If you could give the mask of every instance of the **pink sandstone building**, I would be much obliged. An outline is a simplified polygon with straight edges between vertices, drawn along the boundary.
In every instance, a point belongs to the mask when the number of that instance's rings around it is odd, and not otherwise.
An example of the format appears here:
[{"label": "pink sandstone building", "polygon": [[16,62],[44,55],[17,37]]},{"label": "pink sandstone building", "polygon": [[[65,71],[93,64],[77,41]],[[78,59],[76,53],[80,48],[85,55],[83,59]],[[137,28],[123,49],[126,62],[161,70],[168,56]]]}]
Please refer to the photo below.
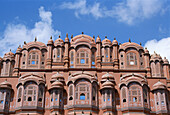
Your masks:
[{"label": "pink sandstone building", "polygon": [[151,56],[148,50],[137,43],[132,43],[129,39],[128,43],[118,44],[117,40],[110,41],[106,36],[102,42],[99,36],[95,39],[95,37],[91,37],[83,34],[73,37],[73,36],[69,39],[67,34],[64,42],[60,37],[54,41],[50,38],[47,44],[45,44],[36,40],[28,43],[24,42],[23,46],[18,47],[15,54],[11,52],[6,53],[3,58],[0,58],[0,114],[5,115],[85,115],[170,115],[170,85],[169,64],[168,60],[155,53]]}]

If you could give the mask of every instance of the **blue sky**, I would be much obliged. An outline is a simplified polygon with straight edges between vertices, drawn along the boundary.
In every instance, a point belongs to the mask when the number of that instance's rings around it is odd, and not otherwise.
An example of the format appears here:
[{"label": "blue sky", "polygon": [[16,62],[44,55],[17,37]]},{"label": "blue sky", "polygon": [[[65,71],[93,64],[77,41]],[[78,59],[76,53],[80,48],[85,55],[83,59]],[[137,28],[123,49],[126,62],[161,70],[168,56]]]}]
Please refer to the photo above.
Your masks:
[{"label": "blue sky", "polygon": [[75,36],[83,32],[88,35],[93,36],[93,35],[98,36],[98,34],[102,40],[106,35],[111,41],[115,36],[119,43],[127,42],[130,37],[132,42],[140,43],[141,42],[143,46],[148,48],[151,53],[154,51],[161,54],[162,57],[166,56],[170,60],[170,50],[168,52],[167,49],[170,49],[170,3],[169,0],[104,0],[42,0],[0,0],[0,39],[1,47],[0,45],[1,56],[10,49],[14,52],[19,45],[23,45],[24,40],[25,41],[29,42],[34,40],[35,36],[39,39],[37,40],[46,43],[52,34],[53,40],[57,39],[59,34],[61,35],[62,39],[64,39],[67,32],[71,37],[71,35]]}]

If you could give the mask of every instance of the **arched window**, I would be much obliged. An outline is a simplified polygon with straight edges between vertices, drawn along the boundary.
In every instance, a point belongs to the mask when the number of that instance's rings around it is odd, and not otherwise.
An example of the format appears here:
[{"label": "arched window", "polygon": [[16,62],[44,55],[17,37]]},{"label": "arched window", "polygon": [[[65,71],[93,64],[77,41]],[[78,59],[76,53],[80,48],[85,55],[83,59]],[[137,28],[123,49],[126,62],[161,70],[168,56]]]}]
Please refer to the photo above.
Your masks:
[{"label": "arched window", "polygon": [[107,101],[110,101],[110,91],[108,89],[107,94]]},{"label": "arched window", "polygon": [[74,66],[74,52],[72,50],[70,53],[70,67],[73,68]]},{"label": "arched window", "polygon": [[147,90],[145,89],[143,89],[143,92],[144,102],[147,103]]},{"label": "arched window", "polygon": [[42,102],[43,98],[43,94],[44,90],[43,86],[39,86],[38,95],[38,101],[41,102]]},{"label": "arched window", "polygon": [[18,90],[18,97],[17,102],[21,102],[22,90],[21,86]]},{"label": "arched window", "polygon": [[96,97],[96,89],[93,85],[92,92],[92,100],[95,101]]},{"label": "arched window", "polygon": [[[76,99],[85,100],[89,100],[89,86],[86,84],[78,84],[77,86],[76,84],[76,89],[75,93],[76,95]],[[78,95],[79,95],[79,96],[78,97]]]},{"label": "arched window", "polygon": [[129,102],[133,102],[133,103],[137,102],[141,102],[141,88],[140,90],[139,86],[135,85],[136,86],[131,85],[133,86],[130,86],[129,91]]},{"label": "arched window", "polygon": [[33,82],[29,82],[25,87],[24,94],[24,101],[36,101],[36,99],[37,87],[38,86],[33,83]]},{"label": "arched window", "polygon": [[69,88],[69,100],[73,100],[73,87],[72,84]]},{"label": "arched window", "polygon": [[95,68],[95,52],[96,51],[92,50],[92,54],[91,58],[92,68]]},{"label": "arched window", "polygon": [[122,95],[123,103],[126,102],[126,88],[122,88]]},{"label": "arched window", "polygon": [[88,64],[89,62],[89,55],[87,51],[79,51],[81,52],[77,52],[77,64]]},{"label": "arched window", "polygon": [[136,54],[131,52],[127,54],[127,65],[137,65],[137,61]]},{"label": "arched window", "polygon": [[9,69],[10,65],[10,61],[8,59],[6,62],[5,71],[5,75],[8,75],[9,71],[10,67]]},{"label": "arched window", "polygon": [[37,52],[33,52],[29,54],[28,64],[31,65],[38,65],[39,60],[39,56]]},{"label": "arched window", "polygon": [[85,100],[85,94],[83,93],[81,94],[80,95],[80,100]]},{"label": "arched window", "polygon": [[4,102],[4,94],[5,96],[4,91],[0,91],[0,104],[3,104]]}]

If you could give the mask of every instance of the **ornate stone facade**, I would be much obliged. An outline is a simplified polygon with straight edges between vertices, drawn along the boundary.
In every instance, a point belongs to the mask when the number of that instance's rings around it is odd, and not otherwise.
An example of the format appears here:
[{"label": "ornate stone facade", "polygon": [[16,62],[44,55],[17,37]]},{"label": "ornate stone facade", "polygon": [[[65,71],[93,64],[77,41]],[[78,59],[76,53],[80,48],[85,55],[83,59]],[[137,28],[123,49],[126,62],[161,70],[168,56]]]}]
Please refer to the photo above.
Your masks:
[{"label": "ornate stone facade", "polygon": [[72,35],[70,41],[67,34],[64,42],[60,37],[54,41],[50,38],[47,45],[41,42],[35,41],[27,43],[25,41],[23,47],[19,46],[15,54],[11,52],[6,53],[3,58],[0,58],[0,105],[0,114],[39,115],[97,115],[142,115],[154,115],[163,114],[167,115],[170,114],[170,87],[169,64],[168,60],[166,58],[162,59],[160,55],[156,54],[150,55],[148,50],[140,45],[130,41],[119,45],[115,38],[112,42],[106,37],[102,42],[99,36],[95,39],[95,37],[91,37],[83,34],[73,37]]}]

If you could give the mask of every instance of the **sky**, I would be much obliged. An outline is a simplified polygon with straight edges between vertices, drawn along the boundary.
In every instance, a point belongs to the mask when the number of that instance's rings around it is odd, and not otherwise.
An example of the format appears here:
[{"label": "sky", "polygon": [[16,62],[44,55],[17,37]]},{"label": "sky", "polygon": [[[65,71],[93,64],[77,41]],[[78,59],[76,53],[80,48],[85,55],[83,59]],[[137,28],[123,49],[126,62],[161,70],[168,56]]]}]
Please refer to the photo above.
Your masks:
[{"label": "sky", "polygon": [[55,41],[60,34],[63,41],[68,32],[69,37],[78,35],[84,32],[84,34],[97,37],[99,35],[102,40],[106,37],[112,41],[115,37],[119,43],[123,43],[128,42],[130,37],[131,41],[140,44],[141,41],[143,47],[147,47],[152,55],[154,51],[162,56],[162,58],[167,57],[170,61],[170,0],[0,0],[0,56],[3,57],[4,53],[9,52],[10,48],[14,54],[19,45],[23,45],[25,40],[27,42],[34,41],[35,37],[40,41],[46,43],[50,38],[51,35]]}]

